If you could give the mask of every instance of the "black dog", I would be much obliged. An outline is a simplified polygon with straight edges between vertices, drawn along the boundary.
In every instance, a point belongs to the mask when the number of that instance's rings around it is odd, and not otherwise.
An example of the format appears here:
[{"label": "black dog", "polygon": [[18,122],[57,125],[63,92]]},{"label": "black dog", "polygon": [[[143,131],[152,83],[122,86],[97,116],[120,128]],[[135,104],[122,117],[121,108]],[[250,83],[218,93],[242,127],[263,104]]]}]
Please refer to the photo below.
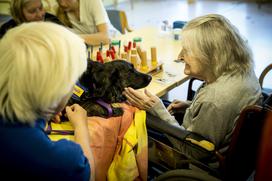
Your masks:
[{"label": "black dog", "polygon": [[143,88],[149,84],[152,78],[150,75],[144,74],[136,70],[131,63],[127,62],[123,60],[116,60],[109,62],[103,64],[95,61],[88,60],[88,65],[87,69],[83,74],[79,80],[77,88],[72,97],[68,103],[69,105],[77,103],[87,110],[88,116],[98,116],[102,117],[119,116],[123,114],[123,110],[120,108],[112,107],[110,103],[117,103],[122,102],[126,100],[122,93],[125,87],[131,87],[135,89]]}]

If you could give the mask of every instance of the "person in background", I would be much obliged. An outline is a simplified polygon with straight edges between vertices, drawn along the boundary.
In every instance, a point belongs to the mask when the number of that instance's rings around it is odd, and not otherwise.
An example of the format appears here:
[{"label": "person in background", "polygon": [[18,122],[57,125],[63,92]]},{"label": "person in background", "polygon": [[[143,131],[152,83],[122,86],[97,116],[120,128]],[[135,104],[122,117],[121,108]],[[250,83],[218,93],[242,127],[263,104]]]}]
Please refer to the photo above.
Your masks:
[{"label": "person in background", "polygon": [[[76,104],[69,107],[64,107],[72,94],[73,88],[78,79],[86,69],[87,65],[86,48],[83,40],[79,37],[62,26],[48,22],[32,22],[25,23],[10,30],[3,37],[0,42],[0,70],[1,74],[0,79],[0,156],[0,180],[43,180],[58,180],[85,181],[94,178],[93,158],[91,149],[89,143],[89,134],[87,126],[87,116],[86,112],[83,108]],[[46,123],[64,108],[65,108],[67,116],[74,128],[74,141],[62,139],[58,141],[51,141],[44,130]]]},{"label": "person in background", "polygon": [[57,17],[53,15],[46,12],[45,11],[42,4],[41,0],[11,0],[10,5],[11,3],[10,10],[10,11],[12,18],[1,26],[0,31],[0,38],[2,38],[6,32],[10,29],[15,27],[25,22],[40,21],[48,21],[52,22],[63,25],[62,24],[58,19]]},{"label": "person in background", "polygon": [[101,0],[57,0],[59,7],[57,15],[60,20],[67,26],[73,29],[73,31],[81,36],[85,41],[85,43],[92,45],[98,45],[101,43],[105,44],[109,43],[110,39],[110,32],[113,32],[113,34],[117,34],[118,32],[111,24],[109,20],[108,16]]},{"label": "person in background", "polygon": [[[233,131],[240,113],[245,106],[261,103],[262,98],[261,93],[261,88],[255,74],[251,51],[245,40],[243,40],[238,31],[225,17],[217,14],[211,14],[199,17],[188,22],[182,30],[182,49],[178,58],[184,60],[185,66],[184,73],[188,75],[205,81],[198,90],[192,102],[178,101],[174,101],[166,108],[158,97],[147,91],[143,93],[130,88],[125,89],[124,94],[127,98],[129,103],[147,111],[174,125],[199,134],[203,136],[214,143],[217,148],[223,153],[229,145]],[[174,146],[182,152],[189,156],[200,159],[206,156],[201,153],[187,148],[186,144],[182,144],[174,142]],[[181,111],[185,112],[181,126],[178,122],[172,115]]]}]

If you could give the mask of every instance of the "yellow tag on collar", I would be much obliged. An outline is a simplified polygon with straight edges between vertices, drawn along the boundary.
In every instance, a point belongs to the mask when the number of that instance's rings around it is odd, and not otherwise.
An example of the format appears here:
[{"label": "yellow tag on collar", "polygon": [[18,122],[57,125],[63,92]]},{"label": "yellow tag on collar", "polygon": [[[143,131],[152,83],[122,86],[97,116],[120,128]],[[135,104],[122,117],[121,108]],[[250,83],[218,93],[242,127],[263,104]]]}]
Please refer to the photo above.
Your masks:
[{"label": "yellow tag on collar", "polygon": [[76,85],[74,87],[73,94],[74,94],[79,97],[81,97],[84,92],[84,91],[85,90],[80,87]]}]

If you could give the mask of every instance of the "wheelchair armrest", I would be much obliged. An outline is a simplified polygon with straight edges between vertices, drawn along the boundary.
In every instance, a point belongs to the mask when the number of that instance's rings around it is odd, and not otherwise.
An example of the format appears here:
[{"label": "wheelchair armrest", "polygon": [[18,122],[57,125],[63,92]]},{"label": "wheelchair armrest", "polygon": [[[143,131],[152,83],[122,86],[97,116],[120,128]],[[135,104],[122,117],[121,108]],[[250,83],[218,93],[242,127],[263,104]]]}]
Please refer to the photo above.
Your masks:
[{"label": "wheelchair armrest", "polygon": [[164,133],[172,137],[173,137],[179,141],[190,144],[191,145],[199,147],[202,149],[206,149],[204,150],[211,152],[215,151],[215,147],[214,144],[202,136],[196,133],[192,132],[189,131],[180,127],[175,126],[168,123],[169,122],[164,121],[157,117],[149,113],[147,113],[147,119],[146,121],[147,127],[162,133]]},{"label": "wheelchair armrest", "polygon": [[157,131],[168,134],[168,135],[173,137],[181,141],[184,141],[186,137],[190,134],[190,132],[186,130],[176,126],[172,125],[167,122],[160,119],[160,118],[153,115],[149,113],[147,113],[147,117],[146,121],[147,127],[151,128]]}]

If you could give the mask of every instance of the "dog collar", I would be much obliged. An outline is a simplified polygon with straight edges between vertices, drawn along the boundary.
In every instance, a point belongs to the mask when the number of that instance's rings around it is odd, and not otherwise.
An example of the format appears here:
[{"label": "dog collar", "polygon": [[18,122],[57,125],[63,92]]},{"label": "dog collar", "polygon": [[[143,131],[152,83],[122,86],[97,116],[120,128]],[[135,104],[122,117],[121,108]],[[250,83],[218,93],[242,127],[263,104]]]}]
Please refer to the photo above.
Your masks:
[{"label": "dog collar", "polygon": [[113,115],[113,111],[111,105],[107,103],[101,99],[99,99],[95,101],[97,102],[97,103],[103,107],[107,109],[108,113],[108,117],[111,117]]},{"label": "dog collar", "polygon": [[[82,96],[83,95],[87,93],[88,93],[88,89],[86,88],[78,82],[74,87],[72,98],[78,101],[80,101]],[[111,105],[107,103],[101,99],[97,99],[99,100],[96,100],[96,104],[97,103],[103,107],[108,111],[108,115],[110,118],[113,114],[113,111]],[[95,88],[95,85],[92,86]]]},{"label": "dog collar", "polygon": [[77,82],[75,86],[74,87],[72,98],[78,101],[80,101],[80,98],[83,94],[88,92],[87,89],[88,88],[86,88],[78,82]]}]

